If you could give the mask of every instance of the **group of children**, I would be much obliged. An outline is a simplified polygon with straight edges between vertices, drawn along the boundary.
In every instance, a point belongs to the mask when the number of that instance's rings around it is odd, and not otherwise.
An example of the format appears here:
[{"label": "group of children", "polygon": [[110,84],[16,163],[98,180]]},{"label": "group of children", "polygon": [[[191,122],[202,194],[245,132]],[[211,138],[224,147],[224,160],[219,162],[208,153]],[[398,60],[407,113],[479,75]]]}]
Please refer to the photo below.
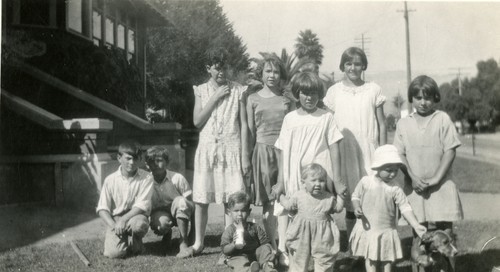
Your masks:
[{"label": "group of children", "polygon": [[[451,166],[460,140],[448,115],[434,107],[440,99],[438,86],[432,78],[420,75],[409,85],[408,96],[416,111],[398,122],[393,145],[388,145],[383,106],[385,99],[378,84],[361,79],[368,63],[365,53],[360,48],[352,47],[343,52],[339,68],[345,73],[343,79],[324,92],[323,82],[314,71],[304,71],[292,77],[288,92],[283,91],[283,83],[287,76],[282,63],[277,58],[267,57],[257,74],[263,83],[260,90],[247,95],[245,86],[226,80],[225,61],[228,52],[217,50],[207,54],[206,69],[210,76],[207,83],[194,87],[195,101],[193,121],[200,130],[199,143],[195,156],[193,188],[195,242],[187,248],[187,219],[193,210],[189,187],[177,195],[184,199],[177,205],[187,208],[176,217],[182,240],[179,258],[199,255],[203,250],[209,203],[224,203],[226,210],[226,228],[221,240],[222,253],[226,255],[225,263],[236,271],[274,271],[275,254],[281,265],[289,266],[291,271],[306,271],[313,266],[315,271],[332,271],[335,258],[339,250],[339,231],[331,215],[346,209],[346,225],[351,255],[365,258],[366,271],[391,271],[393,261],[403,257],[396,226],[398,209],[414,230],[414,235],[421,236],[427,229],[452,227],[452,222],[463,218],[459,195],[451,176]],[[148,163],[156,181],[148,181],[142,171],[127,172],[137,155],[119,152],[120,170],[106,179],[97,211],[109,226],[106,240],[113,234],[121,239],[114,250],[123,251],[124,233],[132,234],[131,251],[140,249],[139,237],[147,231],[148,198],[153,191],[158,195],[161,182],[174,180],[167,174],[160,174],[161,162]],[[159,233],[172,227],[174,208],[156,213],[153,205],[151,228]],[[251,204],[263,207],[263,227],[246,221]],[[138,192],[133,202],[118,196],[125,192],[115,180],[130,181],[126,192]],[[394,181],[400,168],[406,177],[403,190]],[[119,199],[106,209],[106,194],[112,194]],[[110,255],[110,243],[105,242],[105,255]],[[276,223],[278,228],[278,244],[275,237]]]}]

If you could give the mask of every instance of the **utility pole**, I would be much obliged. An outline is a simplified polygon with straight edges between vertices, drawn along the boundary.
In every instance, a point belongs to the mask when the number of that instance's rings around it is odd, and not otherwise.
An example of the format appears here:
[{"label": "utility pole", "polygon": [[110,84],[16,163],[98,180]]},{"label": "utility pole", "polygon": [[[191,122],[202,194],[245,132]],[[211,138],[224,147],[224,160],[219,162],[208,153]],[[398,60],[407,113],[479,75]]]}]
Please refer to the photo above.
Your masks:
[{"label": "utility pole", "polygon": [[[364,33],[362,33],[361,36],[361,38],[355,38],[355,43],[361,43],[361,49],[366,53],[364,54],[368,55],[367,50],[365,48],[365,43],[369,43],[371,42],[370,38],[365,38]],[[363,82],[365,79],[365,74],[363,70],[362,78],[363,76]]]},{"label": "utility pole", "polygon": [[[409,17],[408,12],[415,11],[413,10],[408,10],[407,7],[407,3],[408,2],[404,1],[404,12],[406,39],[406,52],[407,72],[407,86],[408,88],[411,82],[411,68],[410,49],[410,45],[409,24]],[[408,100],[408,113],[412,113],[412,105],[411,105]],[[398,10],[399,13],[402,10]]]},{"label": "utility pole", "polygon": [[449,69],[456,70],[458,71],[457,75],[458,85],[459,94],[461,97],[463,93],[462,88],[462,82],[461,80],[462,70],[465,69],[467,70],[467,68],[461,67],[454,67],[456,68],[451,68]]}]

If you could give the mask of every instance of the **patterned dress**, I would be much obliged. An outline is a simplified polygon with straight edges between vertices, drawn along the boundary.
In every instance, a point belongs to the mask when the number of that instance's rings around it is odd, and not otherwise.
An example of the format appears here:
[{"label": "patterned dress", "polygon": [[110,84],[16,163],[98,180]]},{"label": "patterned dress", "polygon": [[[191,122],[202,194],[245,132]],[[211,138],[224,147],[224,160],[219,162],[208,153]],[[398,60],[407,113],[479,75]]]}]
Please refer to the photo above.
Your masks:
[{"label": "patterned dress", "polygon": [[255,195],[254,202],[255,205],[261,205],[274,199],[271,195],[271,187],[277,183],[279,167],[281,163],[280,152],[274,145],[279,135],[285,115],[290,111],[293,102],[288,98],[284,96],[262,97],[257,93],[253,93],[248,97],[247,104],[247,108],[251,106],[253,113],[256,132],[256,141],[252,157],[254,188]]},{"label": "patterned dress", "polygon": [[[193,184],[193,201],[199,203],[223,203],[227,202],[229,194],[245,189],[241,168],[241,135],[239,115],[241,95],[246,89],[246,87],[231,82],[231,92],[218,103],[206,123],[201,130],[199,136],[199,143],[195,154]],[[199,97],[203,108],[217,89],[209,82],[208,83],[193,87],[195,96]]]},{"label": "patterned dress", "polygon": [[336,254],[339,252],[340,238],[340,233],[338,228],[330,213],[336,202],[335,196],[325,191],[321,196],[314,197],[303,189],[294,193],[290,199],[290,206],[284,208],[289,209],[297,208],[297,213],[288,227],[286,235],[287,239],[287,246],[293,251],[293,257],[290,266],[290,271],[306,271],[311,258],[314,260],[315,271],[331,271]]},{"label": "patterned dress", "polygon": [[[341,81],[329,88],[323,101],[326,107],[334,112],[334,118],[344,138],[339,144],[341,160],[341,174],[348,187],[348,193],[352,194],[359,180],[364,176],[372,174],[371,165],[373,153],[378,146],[379,131],[376,116],[376,108],[383,106],[386,98],[382,94],[380,86],[372,82],[367,82],[360,86],[347,86]],[[353,211],[349,196],[345,204],[347,211]]]},{"label": "patterned dress", "polygon": [[[426,179],[433,177],[440,164],[442,157],[446,151],[460,146],[461,145],[454,125],[448,115],[444,112],[438,110],[426,118],[426,122],[420,125],[415,118],[416,113],[413,113],[399,121],[395,135],[394,144],[398,149],[400,154],[406,157],[408,162],[408,166],[414,174],[421,178]],[[418,194],[411,188],[411,184],[405,184],[405,192],[411,192],[408,196],[409,201],[419,222],[427,222],[446,221],[450,222],[463,219],[463,213],[458,191],[453,181],[452,168],[450,168],[438,185],[430,187],[422,194]]]},{"label": "patterned dress", "polygon": [[351,199],[360,201],[364,217],[357,220],[350,237],[350,245],[354,256],[361,256],[374,261],[394,261],[403,257],[401,243],[396,227],[397,221],[397,209],[404,212],[412,210],[402,189],[398,186],[394,180],[390,183],[385,183],[374,175],[363,177],[355,189]]}]

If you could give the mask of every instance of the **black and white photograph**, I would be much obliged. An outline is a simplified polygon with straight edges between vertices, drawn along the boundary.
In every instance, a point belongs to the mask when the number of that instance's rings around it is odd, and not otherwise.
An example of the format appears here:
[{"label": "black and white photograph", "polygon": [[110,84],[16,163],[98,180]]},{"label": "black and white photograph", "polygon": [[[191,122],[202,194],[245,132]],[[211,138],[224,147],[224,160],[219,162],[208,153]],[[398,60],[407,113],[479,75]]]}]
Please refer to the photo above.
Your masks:
[{"label": "black and white photograph", "polygon": [[0,271],[65,271],[350,272],[500,272],[500,38],[500,1],[180,0],[3,0],[1,4],[0,148]]}]

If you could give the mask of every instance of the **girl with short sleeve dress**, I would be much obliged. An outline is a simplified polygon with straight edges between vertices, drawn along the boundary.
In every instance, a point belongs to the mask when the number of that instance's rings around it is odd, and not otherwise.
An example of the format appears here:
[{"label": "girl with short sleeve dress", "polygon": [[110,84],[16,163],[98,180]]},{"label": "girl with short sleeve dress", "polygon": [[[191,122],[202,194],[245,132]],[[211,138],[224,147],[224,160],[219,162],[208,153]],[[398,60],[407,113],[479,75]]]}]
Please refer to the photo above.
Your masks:
[{"label": "girl with short sleeve dress", "polygon": [[[246,110],[247,114],[249,130],[254,140],[250,144],[253,148],[252,160],[253,174],[253,201],[255,205],[263,207],[262,211],[263,215],[262,219],[264,228],[265,228],[273,248],[277,249],[275,238],[276,220],[274,213],[274,197],[271,193],[271,188],[277,183],[281,161],[280,150],[275,147],[274,144],[279,135],[285,114],[295,108],[294,103],[291,99],[284,95],[281,85],[281,80],[285,78],[286,72],[284,67],[280,60],[276,57],[266,57],[263,62],[263,68],[258,75],[261,79],[263,83],[263,87],[259,90],[248,97]],[[282,243],[282,250],[284,250],[284,243]],[[279,239],[284,241],[284,236]]]},{"label": "girl with short sleeve dress", "polygon": [[373,82],[364,81],[361,74],[367,69],[368,63],[365,53],[360,48],[352,47],[344,51],[339,67],[344,73],[343,79],[329,88],[324,100],[325,106],[334,113],[335,120],[344,138],[339,145],[341,160],[341,175],[348,187],[348,197],[346,197],[346,222],[347,234],[349,235],[355,222],[355,218],[349,196],[353,191],[360,179],[364,176],[374,174],[370,167],[374,151],[378,146],[386,144],[386,136],[385,117],[383,108],[386,98],[382,94],[380,86]]},{"label": "girl with short sleeve dress", "polygon": [[[456,154],[456,149],[461,145],[455,127],[450,118],[445,112],[435,109],[435,104],[441,100],[437,83],[430,77],[423,75],[413,79],[408,89],[408,101],[412,104],[416,111],[398,121],[394,140],[394,144],[398,149],[407,166],[405,173],[405,191],[408,195],[408,198],[418,220],[430,229],[453,230],[453,221],[463,220],[463,212],[458,190],[453,180],[452,164]],[[449,257],[450,263],[454,267],[455,257]]]}]

